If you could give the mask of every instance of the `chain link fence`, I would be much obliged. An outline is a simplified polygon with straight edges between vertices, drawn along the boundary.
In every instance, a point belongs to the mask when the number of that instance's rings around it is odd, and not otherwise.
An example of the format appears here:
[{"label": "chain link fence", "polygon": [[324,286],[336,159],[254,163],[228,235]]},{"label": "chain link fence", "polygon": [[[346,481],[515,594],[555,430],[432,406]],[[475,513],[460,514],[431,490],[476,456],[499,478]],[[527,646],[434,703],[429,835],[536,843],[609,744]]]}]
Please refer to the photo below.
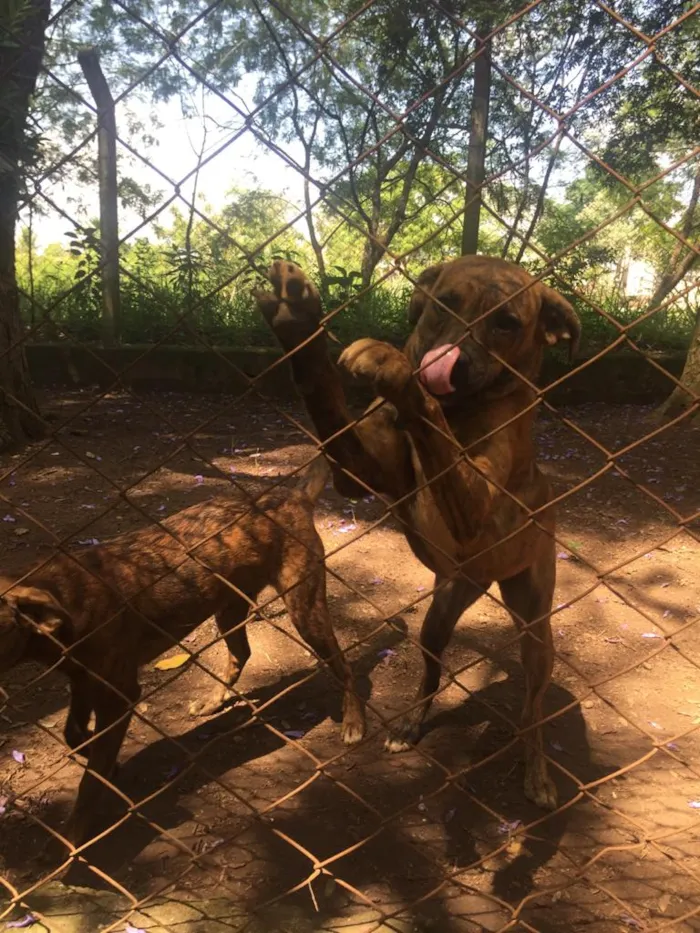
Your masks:
[{"label": "chain link fence", "polygon": [[[640,10],[593,1],[583,11],[541,0],[497,12],[435,2],[414,10],[372,0],[314,18],[306,9],[254,0],[242,13],[219,1],[181,10],[164,29],[151,6],[117,2],[108,11],[70,2],[50,12],[40,84],[70,103],[71,144],[51,133],[56,98],[28,123],[38,147],[20,195],[18,252],[23,326],[4,358],[50,337],[75,386],[40,390],[44,438],[2,458],[0,487],[6,535],[0,644],[3,671],[0,796],[2,919],[7,926],[66,930],[490,930],[695,930],[700,920],[698,703],[698,394],[643,338],[640,328],[697,299],[697,144],[696,5]],[[413,439],[420,478],[390,485],[405,466],[392,447],[380,455],[362,446],[381,413],[346,416],[340,400],[335,353],[356,338],[394,336],[395,321],[380,329],[382,300],[408,310],[410,295],[437,303],[463,330],[441,353],[470,340],[503,375],[504,395],[527,388],[526,405],[477,422],[458,443],[460,414],[417,388],[436,355],[414,366],[412,409],[390,377],[367,369]],[[543,282],[560,293],[606,337],[534,385],[534,369],[490,343],[479,326],[505,308],[527,317]],[[190,101],[215,101],[192,168],[176,178],[147,137],[137,106],[137,132],[125,132],[120,106],[158,86],[159,75]],[[634,229],[662,243],[678,279],[648,293],[630,318],[616,313],[581,274],[583,250],[603,245],[602,270]],[[511,547],[523,525],[545,539],[559,571],[552,620],[553,675],[541,710],[522,726],[526,687],[546,683],[548,606],[528,608],[495,573],[468,574]],[[146,345],[104,349],[64,310],[89,293],[106,344],[124,334],[130,300],[166,301],[146,272],[153,255],[143,243],[178,207],[182,252],[171,251],[164,281],[179,283],[181,303]],[[454,302],[420,275],[439,249],[454,257],[481,221],[480,251],[525,264],[531,273],[474,311],[468,335]],[[140,217],[118,227],[116,293],[104,231],[71,211],[86,190],[97,206],[96,153],[106,153],[110,98],[118,156],[168,189],[139,200]],[[277,161],[300,180],[282,215],[265,215],[212,209],[198,193],[208,167],[218,171],[252,139],[268,173]],[[553,487],[557,530],[542,503],[525,503],[482,451],[505,428],[536,411],[535,453]],[[445,617],[475,601],[450,642],[421,740],[399,757],[383,750],[385,737],[422,707],[413,687],[443,650],[418,632],[433,600]],[[116,15],[128,45],[106,47],[108,93],[101,112],[57,51],[72,27]],[[548,186],[585,182],[589,166],[613,188],[605,216],[538,238]],[[284,343],[287,311],[323,300],[325,314],[285,352],[231,353],[216,340],[224,331],[267,333],[252,291],[275,291],[261,300]],[[611,375],[632,357],[684,401],[670,419],[651,424],[646,406],[617,403]],[[50,247],[31,243],[55,219],[70,226],[76,269],[42,298],[35,265]],[[535,779],[538,807],[523,791],[523,747],[549,770],[559,802]],[[473,548],[490,508],[526,510],[526,518]],[[203,383],[211,366],[230,375],[215,396],[186,391],[178,378],[189,364]],[[371,88],[357,54],[363,40],[387,56]],[[198,226],[217,238],[221,267],[204,270]],[[556,31],[570,17],[563,45],[532,50],[533,36]],[[662,159],[645,163],[655,121],[668,136]],[[577,378],[597,401],[568,405],[565,390]],[[651,99],[662,84],[677,108],[670,121]],[[222,81],[222,61],[239,56],[241,85]],[[460,495],[476,487],[480,518],[462,514]],[[197,365],[162,352],[184,342],[199,352]],[[326,451],[342,496],[317,471]],[[248,36],[269,41],[268,58],[253,59]],[[331,248],[351,258],[332,272],[323,255]],[[100,385],[72,371],[77,350]],[[411,519],[425,507],[447,535]],[[5,389],[5,404],[27,410],[27,398]],[[345,377],[342,386],[361,413],[363,398]],[[66,828],[79,783],[84,807]],[[206,326],[213,302],[221,298],[217,330]],[[240,89],[253,71],[260,76],[254,95]],[[73,686],[65,739],[66,672]],[[529,54],[543,71],[515,70]],[[633,118],[650,99],[650,125]],[[319,362],[327,335],[334,364]],[[606,402],[600,402],[599,379],[611,378]],[[290,395],[290,365],[303,394]],[[124,259],[139,242],[143,263]],[[123,738],[119,771],[109,770]]]}]

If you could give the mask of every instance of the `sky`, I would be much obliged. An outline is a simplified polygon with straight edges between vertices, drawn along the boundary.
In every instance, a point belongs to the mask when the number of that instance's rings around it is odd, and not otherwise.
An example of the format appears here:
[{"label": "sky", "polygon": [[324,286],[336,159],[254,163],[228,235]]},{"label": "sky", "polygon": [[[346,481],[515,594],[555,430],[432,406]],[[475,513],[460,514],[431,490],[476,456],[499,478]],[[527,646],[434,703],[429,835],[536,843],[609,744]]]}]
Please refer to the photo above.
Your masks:
[{"label": "sky", "polygon": [[[162,192],[161,204],[172,195],[175,183],[188,179],[181,188],[184,197],[191,198],[194,180],[193,174],[202,153],[204,163],[197,178],[198,205],[208,204],[216,212],[225,205],[228,193],[233,187],[248,188],[261,187],[286,196],[293,208],[300,210],[303,202],[303,178],[279,156],[257,142],[252,133],[246,131],[236,140],[236,124],[240,127],[241,121],[226,103],[210,95],[208,99],[196,102],[201,114],[184,117],[179,101],[175,100],[157,106],[157,118],[162,127],[156,131],[157,145],[147,148],[139,143],[139,149],[151,164],[171,180],[172,184],[150,166],[132,155],[125,147],[118,145],[118,172]],[[99,214],[98,188],[65,181],[65,173],[58,171],[40,187],[58,209],[54,209],[47,199],[39,199],[47,215],[34,222],[35,243],[40,251],[51,243],[66,242],[66,231],[71,227],[60,210],[83,223]],[[125,237],[142,222],[137,212],[120,207],[120,236]],[[150,128],[152,107],[139,101],[127,101],[130,113]],[[126,106],[118,105],[116,113],[118,135],[134,145],[132,137],[124,129],[128,124]],[[292,157],[299,157],[292,143],[284,146]],[[167,211],[157,219],[162,223],[168,219]],[[62,152],[70,152],[70,146],[61,143]],[[93,141],[91,150],[96,159],[97,147]],[[179,201],[180,211],[187,211],[186,205]],[[21,215],[21,222],[27,222],[27,211]],[[146,227],[139,235],[149,235]],[[227,141],[232,140],[229,145],[219,151]]]}]

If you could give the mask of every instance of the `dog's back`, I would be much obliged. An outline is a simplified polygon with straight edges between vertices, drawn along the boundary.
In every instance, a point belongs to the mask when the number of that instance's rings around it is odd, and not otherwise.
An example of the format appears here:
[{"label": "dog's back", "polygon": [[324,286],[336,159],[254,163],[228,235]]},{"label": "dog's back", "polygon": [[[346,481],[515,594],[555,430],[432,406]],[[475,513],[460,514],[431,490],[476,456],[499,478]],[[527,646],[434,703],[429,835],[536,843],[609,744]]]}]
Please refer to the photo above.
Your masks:
[{"label": "dog's back", "polygon": [[57,555],[24,576],[19,586],[10,578],[0,578],[0,594],[7,592],[0,618],[0,670],[19,661],[18,653],[9,643],[10,631],[17,626],[6,617],[10,606],[19,600],[26,623],[52,599],[71,618],[52,627],[40,626],[24,631],[27,643],[21,653],[53,664],[61,655],[60,643],[65,645],[88,638],[73,650],[74,656],[92,665],[118,644],[130,644],[140,665],[159,655],[223,607],[242,599],[251,604],[266,585],[275,583],[282,564],[292,561],[300,571],[308,564],[322,559],[323,549],[313,521],[313,509],[330,473],[324,459],[319,456],[303,474],[295,489],[281,488],[255,499],[239,494],[222,496],[191,506],[149,528],[128,532],[100,545]]}]

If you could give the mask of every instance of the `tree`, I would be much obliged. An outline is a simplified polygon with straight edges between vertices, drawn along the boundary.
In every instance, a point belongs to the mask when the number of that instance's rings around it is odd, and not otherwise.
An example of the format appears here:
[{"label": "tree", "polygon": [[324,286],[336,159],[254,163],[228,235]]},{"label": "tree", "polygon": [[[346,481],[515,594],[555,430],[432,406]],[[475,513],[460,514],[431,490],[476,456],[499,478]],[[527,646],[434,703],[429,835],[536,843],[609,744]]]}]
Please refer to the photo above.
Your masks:
[{"label": "tree", "polygon": [[1,446],[17,446],[43,435],[43,422],[39,413],[30,379],[24,347],[16,275],[15,231],[24,166],[30,157],[27,123],[31,99],[44,53],[44,33],[50,10],[50,0],[25,0],[17,5],[4,4],[0,30],[0,72],[3,90],[0,100],[0,393]]},{"label": "tree", "polygon": [[[657,417],[673,417],[696,404],[696,397],[700,396],[700,307],[696,315],[696,323],[691,336],[687,355],[680,381],[680,386],[676,386],[671,394],[657,411]],[[698,265],[698,253],[678,239],[673,250],[666,270],[660,278],[656,289],[649,303],[649,309],[655,309],[666,299],[692,269]],[[681,226],[682,239],[700,248],[700,212],[698,206],[700,195],[700,164],[696,171],[691,193]]]}]

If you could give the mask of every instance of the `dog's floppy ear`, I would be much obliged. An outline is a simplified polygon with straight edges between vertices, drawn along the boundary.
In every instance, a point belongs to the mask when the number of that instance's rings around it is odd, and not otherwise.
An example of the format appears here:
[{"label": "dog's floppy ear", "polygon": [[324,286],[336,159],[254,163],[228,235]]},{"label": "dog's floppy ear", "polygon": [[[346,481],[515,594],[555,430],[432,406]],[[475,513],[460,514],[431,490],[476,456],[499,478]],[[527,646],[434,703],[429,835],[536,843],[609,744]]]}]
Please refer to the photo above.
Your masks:
[{"label": "dog's floppy ear", "polygon": [[569,359],[572,360],[578,347],[581,331],[581,327],[578,317],[569,302],[554,289],[540,283],[541,301],[540,324],[546,343],[551,346],[562,340],[569,341]]},{"label": "dog's floppy ear", "polygon": [[436,264],[427,268],[421,273],[416,281],[416,286],[410,301],[408,311],[408,316],[409,322],[413,327],[417,323],[424,309],[428,297],[426,293],[435,283],[443,268],[443,264]]},{"label": "dog's floppy ear", "polygon": [[4,602],[18,613],[20,622],[34,629],[39,633],[55,637],[64,626],[71,623],[70,615],[52,594],[46,590],[37,587],[18,585],[13,587],[3,598]]}]

